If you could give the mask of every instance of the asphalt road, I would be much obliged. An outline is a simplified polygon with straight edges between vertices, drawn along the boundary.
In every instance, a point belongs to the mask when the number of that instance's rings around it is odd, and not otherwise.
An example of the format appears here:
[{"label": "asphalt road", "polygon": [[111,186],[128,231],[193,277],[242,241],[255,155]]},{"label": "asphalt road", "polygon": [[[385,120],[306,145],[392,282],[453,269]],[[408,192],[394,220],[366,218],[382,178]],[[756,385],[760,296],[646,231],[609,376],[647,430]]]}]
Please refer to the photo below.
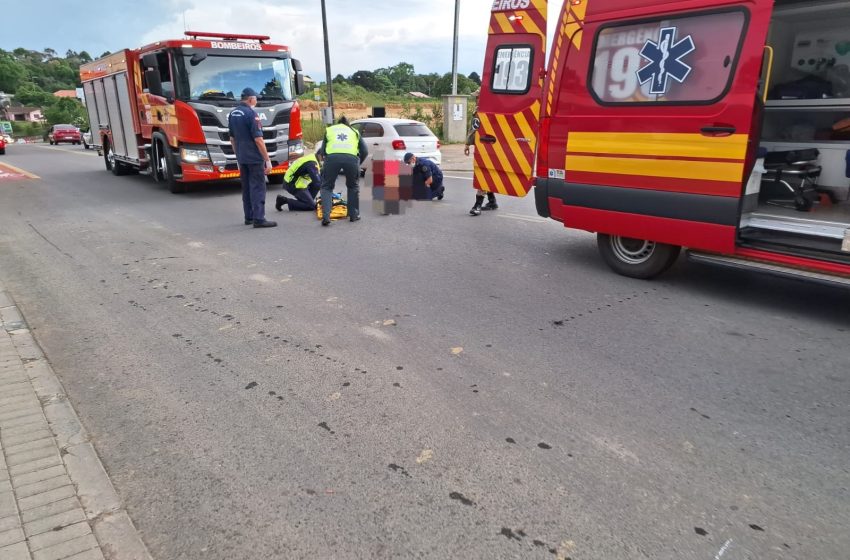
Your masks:
[{"label": "asphalt road", "polygon": [[314,215],[269,212],[281,227],[260,231],[243,225],[238,187],[224,184],[174,196],[145,176],[112,177],[94,155],[81,147],[12,146],[2,160],[41,177],[0,182],[0,277],[17,300],[60,377],[145,542],[157,559],[431,558],[714,559],[848,559],[850,508],[850,295],[839,290],[681,262],[656,282],[637,281],[613,275],[597,257],[594,237],[536,217],[531,199],[502,200],[502,209],[473,218],[466,214],[473,198],[468,179],[449,179],[446,201],[416,204],[403,216],[376,216],[364,205],[364,220],[321,228]]}]

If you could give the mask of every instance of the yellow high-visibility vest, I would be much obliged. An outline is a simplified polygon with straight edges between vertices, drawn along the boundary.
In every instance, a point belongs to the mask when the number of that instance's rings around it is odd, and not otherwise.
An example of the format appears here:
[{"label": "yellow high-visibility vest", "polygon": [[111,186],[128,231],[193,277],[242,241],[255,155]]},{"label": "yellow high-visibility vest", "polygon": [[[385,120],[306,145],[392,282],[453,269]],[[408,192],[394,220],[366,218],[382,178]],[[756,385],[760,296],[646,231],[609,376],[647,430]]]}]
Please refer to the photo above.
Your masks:
[{"label": "yellow high-visibility vest", "polygon": [[[314,154],[310,154],[301,157],[292,162],[284,176],[284,180],[288,183],[292,182],[294,176],[298,173],[302,166],[309,162],[314,162],[320,168],[319,162]],[[308,187],[312,180],[312,179],[309,175],[305,175],[298,178],[295,183],[295,189],[303,189]]]},{"label": "yellow high-visibility vest", "polygon": [[359,153],[359,135],[356,130],[348,126],[341,124],[337,124],[326,128],[324,150],[326,154],[347,154],[357,156]]}]

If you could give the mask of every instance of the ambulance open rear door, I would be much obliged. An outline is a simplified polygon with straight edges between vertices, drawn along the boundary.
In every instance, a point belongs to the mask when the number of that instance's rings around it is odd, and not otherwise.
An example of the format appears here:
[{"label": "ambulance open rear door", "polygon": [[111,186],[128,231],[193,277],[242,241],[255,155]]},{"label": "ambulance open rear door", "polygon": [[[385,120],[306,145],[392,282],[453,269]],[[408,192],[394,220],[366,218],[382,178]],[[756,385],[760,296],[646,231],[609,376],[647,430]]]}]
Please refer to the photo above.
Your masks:
[{"label": "ambulance open rear door", "polygon": [[515,196],[526,196],[532,185],[546,56],[547,0],[495,0],[492,7],[477,115],[477,133],[475,138],[474,187],[481,190]]}]

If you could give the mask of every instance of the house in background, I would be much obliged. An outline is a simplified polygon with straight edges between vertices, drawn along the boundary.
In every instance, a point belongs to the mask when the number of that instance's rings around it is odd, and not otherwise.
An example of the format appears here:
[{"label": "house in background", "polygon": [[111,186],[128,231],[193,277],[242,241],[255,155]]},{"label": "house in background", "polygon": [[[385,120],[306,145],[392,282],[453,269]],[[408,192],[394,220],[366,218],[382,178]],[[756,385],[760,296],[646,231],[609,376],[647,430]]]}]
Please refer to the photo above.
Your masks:
[{"label": "house in background", "polygon": [[81,99],[80,94],[82,90],[80,89],[76,90],[72,89],[70,90],[59,90],[54,92],[53,94],[55,97],[64,98]]},{"label": "house in background", "polygon": [[15,106],[11,106],[4,109],[8,119],[7,120],[21,122],[42,122],[45,120],[41,109],[37,107]]}]

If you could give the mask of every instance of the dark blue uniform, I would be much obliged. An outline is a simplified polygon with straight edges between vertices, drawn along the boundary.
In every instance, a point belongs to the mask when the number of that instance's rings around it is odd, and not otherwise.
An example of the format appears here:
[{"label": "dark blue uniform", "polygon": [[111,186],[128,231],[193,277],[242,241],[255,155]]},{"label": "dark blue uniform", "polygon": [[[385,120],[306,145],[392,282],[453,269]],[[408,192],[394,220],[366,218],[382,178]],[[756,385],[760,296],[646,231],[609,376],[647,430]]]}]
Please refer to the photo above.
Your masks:
[{"label": "dark blue uniform", "polygon": [[252,221],[255,223],[265,221],[265,205],[266,189],[264,167],[265,161],[255,142],[255,138],[262,138],[263,135],[258,115],[248,104],[243,101],[229,114],[228,119],[230,138],[235,141],[236,157],[239,164],[244,213],[246,222]]},{"label": "dark blue uniform", "polygon": [[445,188],[443,184],[443,173],[437,164],[431,160],[426,158],[416,157],[416,163],[413,167],[413,172],[419,174],[425,182],[429,178],[433,178],[430,188],[430,195],[431,199],[436,198],[442,198]]}]

